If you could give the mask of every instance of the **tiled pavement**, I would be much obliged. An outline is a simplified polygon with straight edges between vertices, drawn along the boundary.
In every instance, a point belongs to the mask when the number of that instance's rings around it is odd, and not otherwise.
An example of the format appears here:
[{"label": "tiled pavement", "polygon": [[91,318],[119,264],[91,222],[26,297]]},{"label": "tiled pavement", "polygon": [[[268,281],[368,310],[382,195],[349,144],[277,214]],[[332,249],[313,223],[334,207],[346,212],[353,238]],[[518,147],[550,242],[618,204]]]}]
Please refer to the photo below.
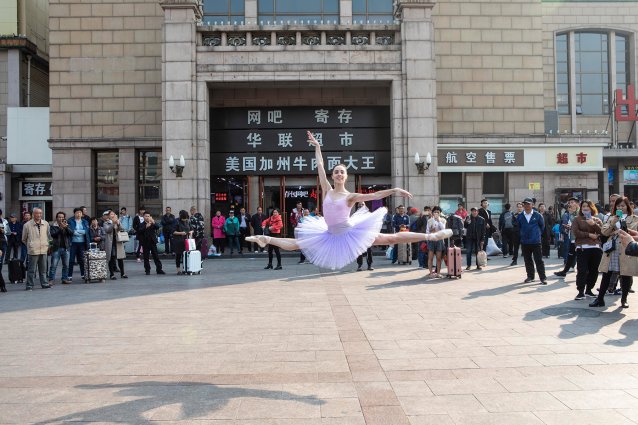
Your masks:
[{"label": "tiled pavement", "polygon": [[[630,310],[619,310],[617,297],[609,298],[607,309],[590,310],[584,301],[574,301],[574,273],[564,281],[551,279],[548,287],[523,283],[524,267],[507,267],[508,261],[493,258],[485,272],[467,272],[461,280],[428,280],[413,266],[392,266],[377,256],[374,272],[323,272],[311,265],[296,265],[296,258],[285,258],[282,271],[263,270],[264,259],[207,260],[203,276],[144,276],[140,265],[128,261],[130,279],[101,284],[56,286],[51,290],[22,291],[22,286],[9,285],[10,293],[0,295],[0,423],[31,423],[92,422],[272,425],[535,424],[638,424],[638,295],[630,296]],[[555,258],[548,266],[550,274],[559,267]]]}]

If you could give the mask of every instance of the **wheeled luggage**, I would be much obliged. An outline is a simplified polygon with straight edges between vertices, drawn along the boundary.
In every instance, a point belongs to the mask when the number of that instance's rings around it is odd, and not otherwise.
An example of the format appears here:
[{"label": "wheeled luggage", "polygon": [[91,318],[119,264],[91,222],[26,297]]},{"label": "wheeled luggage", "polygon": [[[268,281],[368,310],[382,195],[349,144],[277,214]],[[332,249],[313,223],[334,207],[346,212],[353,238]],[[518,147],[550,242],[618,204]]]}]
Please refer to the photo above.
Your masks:
[{"label": "wheeled luggage", "polygon": [[26,270],[23,262],[18,259],[13,259],[9,261],[8,271],[9,281],[12,283],[22,283],[26,277]]},{"label": "wheeled luggage", "polygon": [[107,277],[108,267],[106,257],[106,252],[97,249],[97,244],[91,244],[91,249],[85,252],[84,257],[84,263],[85,275],[84,279],[86,283],[94,281],[99,281],[104,282]]},{"label": "wheeled luggage", "polygon": [[455,246],[452,241],[449,241],[446,255],[447,271],[447,278],[461,278],[463,266],[462,261],[461,248]]},{"label": "wheeled luggage", "polygon": [[183,268],[185,274],[201,274],[202,269],[202,265],[201,252],[197,250],[191,251],[184,251],[183,256]]},{"label": "wheeled luggage", "polygon": [[412,262],[411,249],[411,244],[409,243],[399,243],[397,246],[398,249],[397,254],[397,262],[400,264],[411,264]]}]

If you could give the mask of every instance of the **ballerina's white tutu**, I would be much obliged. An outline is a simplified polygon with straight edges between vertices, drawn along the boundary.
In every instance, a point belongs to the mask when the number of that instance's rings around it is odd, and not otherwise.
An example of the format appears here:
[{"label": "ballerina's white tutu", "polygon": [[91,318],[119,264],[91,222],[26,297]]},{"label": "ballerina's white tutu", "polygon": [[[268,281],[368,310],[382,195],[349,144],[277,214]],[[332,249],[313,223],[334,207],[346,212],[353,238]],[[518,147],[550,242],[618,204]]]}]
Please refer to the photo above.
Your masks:
[{"label": "ballerina's white tutu", "polygon": [[324,199],[323,208],[325,217],[306,217],[295,229],[295,236],[297,243],[308,260],[318,266],[334,270],[342,268],[351,263],[371,246],[379,233],[385,216],[387,212],[387,208],[380,208],[371,213],[365,208],[359,210],[350,216],[351,207],[347,205],[346,196],[336,200],[331,199],[331,190]]}]

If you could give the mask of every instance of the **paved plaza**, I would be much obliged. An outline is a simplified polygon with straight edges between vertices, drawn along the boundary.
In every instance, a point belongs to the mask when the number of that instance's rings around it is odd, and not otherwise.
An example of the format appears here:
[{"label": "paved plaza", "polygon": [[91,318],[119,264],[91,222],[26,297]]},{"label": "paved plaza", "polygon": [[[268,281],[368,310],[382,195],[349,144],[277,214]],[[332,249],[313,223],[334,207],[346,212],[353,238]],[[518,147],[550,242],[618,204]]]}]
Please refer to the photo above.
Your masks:
[{"label": "paved plaza", "polygon": [[[375,257],[375,271],[354,272],[356,265],[339,272],[322,271],[310,264],[296,265],[297,258],[285,257],[282,271],[264,270],[265,259],[208,259],[202,276],[144,276],[141,264],[127,262],[130,279],[91,285],[75,284],[25,292],[22,285],[8,285],[9,293],[0,296],[0,422],[54,424],[64,422],[278,425],[338,425],[607,424],[638,424],[638,296],[630,294],[628,310],[620,310],[618,297],[609,298],[605,309],[589,309],[586,301],[575,301],[575,273],[562,280],[550,278],[549,285],[523,284],[524,266],[508,267],[510,260],[492,259],[486,270],[466,272],[461,280],[426,280],[424,271],[412,266],[392,266],[384,257]],[[559,269],[558,259],[548,261],[548,275]],[[164,260],[166,271],[174,269],[172,261]]]}]

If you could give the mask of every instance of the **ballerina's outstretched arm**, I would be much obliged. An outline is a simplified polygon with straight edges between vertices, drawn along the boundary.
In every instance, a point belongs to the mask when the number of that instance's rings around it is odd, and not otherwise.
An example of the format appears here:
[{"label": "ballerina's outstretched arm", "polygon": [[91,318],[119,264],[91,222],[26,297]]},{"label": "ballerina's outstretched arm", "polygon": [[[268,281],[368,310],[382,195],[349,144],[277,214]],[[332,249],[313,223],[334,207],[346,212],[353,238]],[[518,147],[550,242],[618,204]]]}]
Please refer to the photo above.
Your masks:
[{"label": "ballerina's outstretched arm", "polygon": [[374,200],[380,200],[392,195],[398,195],[410,199],[414,198],[412,194],[405,190],[400,188],[394,188],[390,189],[383,190],[373,193],[365,194],[355,193],[351,193],[348,197],[348,205],[352,206],[358,202],[364,202]]},{"label": "ballerina's outstretched arm", "polygon": [[322,191],[324,196],[332,189],[332,187],[327,177],[324,166],[323,159],[321,151],[321,147],[319,143],[315,138],[310,131],[307,131],[308,139],[308,143],[315,147],[315,153],[317,165],[318,174]]}]

